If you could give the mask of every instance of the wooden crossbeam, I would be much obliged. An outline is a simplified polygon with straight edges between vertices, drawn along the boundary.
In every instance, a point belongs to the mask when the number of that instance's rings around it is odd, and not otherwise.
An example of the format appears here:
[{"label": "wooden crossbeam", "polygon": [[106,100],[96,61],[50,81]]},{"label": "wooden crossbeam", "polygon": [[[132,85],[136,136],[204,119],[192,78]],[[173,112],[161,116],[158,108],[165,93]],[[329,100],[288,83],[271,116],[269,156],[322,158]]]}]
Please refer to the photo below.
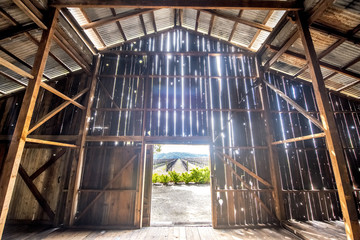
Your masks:
[{"label": "wooden crossbeam", "polygon": [[111,95],[104,85],[100,79],[98,82],[100,87],[102,88],[103,92],[105,92],[106,96],[108,96],[108,97],[112,102],[113,104],[116,108],[117,109],[119,110],[120,108]]},{"label": "wooden crossbeam", "polygon": [[313,85],[315,97],[326,136],[326,143],[331,161],[339,196],[340,204],[344,221],[346,234],[348,239],[360,239],[360,230],[354,196],[353,195],[353,188],[349,178],[349,173],[347,167],[347,163],[345,158],[340,136],[337,127],[333,113],[332,113],[326,88],[323,79],[319,62],[308,26],[304,12],[295,13],[296,18],[296,22],[304,48],[307,61],[309,62],[309,68]]},{"label": "wooden crossbeam", "polygon": [[148,13],[153,11],[157,9],[136,9],[134,10],[133,10],[117,14],[108,17],[102,18],[96,21],[90,22],[82,25],[80,26],[84,29],[90,29],[106,25],[112,23],[127,19],[133,17],[138,16],[142,14]]},{"label": "wooden crossbeam", "polygon": [[351,42],[355,44],[360,44],[360,38],[355,36],[354,36],[357,31],[360,31],[356,28],[354,28],[351,32],[347,33],[344,33],[323,24],[315,23],[314,23],[310,25],[310,28],[315,30],[340,39]]},{"label": "wooden crossbeam", "polygon": [[41,194],[37,188],[28,175],[26,171],[21,164],[20,164],[18,172],[31,192],[45,212],[48,216],[51,221],[53,221],[55,217],[55,214],[48,204],[46,200]]},{"label": "wooden crossbeam", "polygon": [[51,41],[54,33],[57,22],[58,14],[59,14],[58,10],[50,9],[49,24],[48,30],[43,31],[40,45],[36,54],[31,75],[35,77],[29,83],[24,95],[23,101],[15,128],[11,143],[9,147],[7,155],[3,165],[2,172],[0,179],[0,207],[1,211],[0,216],[0,237],[2,235],[14,187],[26,139],[27,134],[38,94],[42,77],[51,45]]},{"label": "wooden crossbeam", "polygon": [[215,19],[215,15],[211,15],[211,18],[208,31],[208,35],[210,36],[212,32],[214,24]]},{"label": "wooden crossbeam", "polygon": [[144,35],[147,35],[146,27],[145,24],[144,19],[142,14],[139,15],[140,20]]},{"label": "wooden crossbeam", "polygon": [[240,18],[227,14],[219,12],[212,10],[200,10],[200,11],[211,14],[217,17],[219,17],[236,22],[242,24],[252,27],[269,32],[273,31],[272,30],[272,28],[263,24],[251,21],[250,21]]},{"label": "wooden crossbeam", "polygon": [[[232,28],[232,30],[229,37],[228,41],[231,42],[236,31],[236,30],[238,23],[239,22],[235,22]],[[241,18],[243,11],[244,10],[240,10],[237,16],[237,18]]]},{"label": "wooden crossbeam", "polygon": [[20,75],[24,77],[26,77],[33,80],[34,76],[18,67],[4,59],[0,57],[0,65],[1,65],[7,68]]},{"label": "wooden crossbeam", "polygon": [[54,116],[59,112],[70,104],[74,101],[75,101],[83,95],[88,91],[88,87],[77,94],[72,98],[72,101],[69,100],[68,100],[60,105],[44,116],[28,131],[28,134],[30,134]]},{"label": "wooden crossbeam", "polygon": [[172,0],[164,0],[160,1],[152,0],[110,0],[106,1],[98,0],[89,0],[85,2],[81,0],[74,0],[70,1],[66,0],[53,0],[48,4],[51,6],[61,8],[67,7],[90,8],[174,8],[215,9],[231,9],[264,10],[282,10],[295,11],[299,10],[303,8],[299,1],[242,1],[224,0],[220,1],[216,0],[200,0],[194,1]]},{"label": "wooden crossbeam", "polygon": [[85,208],[77,217],[76,219],[77,221],[83,217],[84,215],[97,201],[105,192],[104,190],[107,190],[111,185],[113,183],[122,175],[124,171],[130,164],[134,162],[134,161],[137,157],[137,155],[134,155],[117,173],[103,188],[101,192],[99,192],[96,196]]},{"label": "wooden crossbeam", "polygon": [[298,137],[293,138],[279,141],[273,142],[272,141],[272,145],[275,145],[287,143],[301,141],[317,138],[325,137],[325,133],[316,133],[318,134],[314,134]]},{"label": "wooden crossbeam", "polygon": [[41,139],[29,138],[27,136],[26,141],[27,142],[40,144],[49,145],[65,147],[74,148],[78,148],[78,146],[73,144],[70,144],[59,142],[44,140]]},{"label": "wooden crossbeam", "polygon": [[301,113],[304,116],[308,119],[315,125],[319,128],[323,130],[324,130],[324,128],[321,122],[311,115],[304,109],[293,100],[284,93],[271,84],[266,81],[263,82],[271,89],[275,92],[281,97],[288,103]]},{"label": "wooden crossbeam", "polygon": [[[93,28],[93,31],[98,39],[104,48],[105,46],[106,48],[106,45],[103,39],[96,28]],[[80,9],[80,10],[87,22],[91,22],[91,20],[88,15],[86,11],[84,10],[86,9]]]},{"label": "wooden crossbeam", "polygon": [[125,142],[142,141],[142,136],[87,136],[86,139],[87,142],[117,142],[115,141]]},{"label": "wooden crossbeam", "polygon": [[199,31],[198,30],[199,23],[200,11],[197,11],[196,20],[195,27],[195,31]]},{"label": "wooden crossbeam", "polygon": [[[253,37],[248,47],[249,48],[253,47],[252,46],[255,42],[257,38],[261,32],[261,29],[258,29],[256,33]],[[265,25],[266,25],[266,24],[274,12],[273,10],[270,10],[264,19],[262,23]]]},{"label": "wooden crossbeam", "polygon": [[42,18],[43,17],[41,13],[39,12],[32,12],[34,11],[32,10],[37,8],[33,6],[29,6],[28,4],[33,4],[30,2],[28,0],[26,5],[22,0],[13,0],[13,1],[27,16],[41,28],[45,30],[47,29],[47,26],[43,23]]},{"label": "wooden crossbeam", "polygon": [[49,160],[46,162],[28,178],[32,181],[35,179],[51,166],[60,158],[65,154],[67,149],[65,147],[58,152],[51,156]]},{"label": "wooden crossbeam", "polygon": [[156,24],[155,15],[154,11],[152,11],[151,14],[152,18],[152,22],[154,30],[154,32],[158,32]]},{"label": "wooden crossbeam", "polygon": [[256,179],[260,182],[267,186],[267,187],[272,188],[272,185],[267,181],[256,174],[243,165],[238,162],[234,159],[228,155],[223,153],[218,152],[219,157],[224,157],[234,164],[235,165],[251,176]]},{"label": "wooden crossbeam", "polygon": [[69,101],[74,105],[80,108],[81,109],[85,109],[85,107],[77,102],[73,99],[67,96],[54,88],[47,84],[43,82],[39,85],[43,88],[63,99]]}]

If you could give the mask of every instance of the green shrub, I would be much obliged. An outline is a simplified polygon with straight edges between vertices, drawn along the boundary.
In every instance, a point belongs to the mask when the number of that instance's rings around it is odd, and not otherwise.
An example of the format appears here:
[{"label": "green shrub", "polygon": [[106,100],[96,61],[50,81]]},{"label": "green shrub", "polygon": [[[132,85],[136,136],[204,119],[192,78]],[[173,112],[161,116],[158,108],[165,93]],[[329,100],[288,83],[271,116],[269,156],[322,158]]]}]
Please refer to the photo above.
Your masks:
[{"label": "green shrub", "polygon": [[164,174],[160,176],[160,182],[166,184],[169,182],[170,182],[171,178],[166,174]]},{"label": "green shrub", "polygon": [[210,183],[210,169],[207,167],[204,168],[200,170],[201,172],[201,177],[199,183]]},{"label": "green shrub", "polygon": [[195,169],[191,169],[191,177],[193,182],[199,183],[201,179],[202,175],[201,169],[200,171],[199,168],[193,168]]},{"label": "green shrub", "polygon": [[152,177],[152,183],[156,183],[160,181],[160,176],[156,173],[154,173]]},{"label": "green shrub", "polygon": [[182,182],[183,180],[186,184],[192,181],[192,177],[191,174],[187,173],[189,172],[185,172],[181,174]]},{"label": "green shrub", "polygon": [[177,173],[174,171],[169,171],[168,173],[172,182],[176,183],[181,181],[181,177],[179,173]]}]

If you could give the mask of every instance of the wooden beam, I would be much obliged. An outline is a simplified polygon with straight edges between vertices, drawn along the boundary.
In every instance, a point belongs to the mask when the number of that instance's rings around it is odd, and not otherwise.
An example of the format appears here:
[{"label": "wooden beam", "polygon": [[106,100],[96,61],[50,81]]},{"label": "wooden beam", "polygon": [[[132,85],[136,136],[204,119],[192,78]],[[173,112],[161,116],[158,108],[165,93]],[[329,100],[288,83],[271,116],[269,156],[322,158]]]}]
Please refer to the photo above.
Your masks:
[{"label": "wooden beam", "polygon": [[30,134],[54,116],[59,112],[70,104],[74,101],[75,101],[88,91],[88,87],[80,92],[72,98],[72,101],[69,100],[68,100],[60,105],[44,116],[28,131],[28,134]]},{"label": "wooden beam", "polygon": [[76,144],[80,147],[77,161],[74,166],[75,167],[74,172],[75,170],[74,177],[74,183],[72,187],[72,195],[68,195],[71,199],[71,203],[69,225],[71,226],[74,224],[76,215],[77,214],[79,193],[78,190],[80,186],[82,175],[84,161],[85,157],[85,153],[86,137],[88,130],[90,120],[91,112],[91,108],[93,103],[97,82],[97,76],[100,66],[100,55],[97,55],[96,58],[93,71],[93,75],[92,75],[88,94],[86,102],[86,110],[83,112],[81,122],[79,133],[79,137]]},{"label": "wooden beam", "polygon": [[[105,46],[106,48],[106,45],[104,41],[96,28],[93,28],[92,30],[95,34],[98,39],[104,48]],[[88,16],[84,8],[83,10],[82,7],[80,10],[86,20],[87,20],[90,24],[91,20]]]},{"label": "wooden beam", "polygon": [[102,18],[96,21],[90,22],[82,25],[80,26],[84,29],[90,29],[98,27],[123,20],[133,17],[148,13],[153,11],[157,9],[136,9],[134,10],[133,10],[117,14],[108,17]]},{"label": "wooden beam", "polygon": [[225,157],[227,159],[232,163],[254,178],[266,186],[270,188],[272,188],[272,185],[267,181],[256,174],[243,165],[238,162],[234,159],[228,155],[223,153],[218,152],[219,157]]},{"label": "wooden beam", "polygon": [[115,141],[125,142],[142,141],[142,137],[140,136],[87,136],[86,139],[87,142],[117,142]]},{"label": "wooden beam", "polygon": [[[122,37],[124,40],[125,41],[127,41],[126,35],[125,34],[119,21],[116,21],[116,24]],[[114,8],[109,9],[111,10],[113,16],[116,16],[116,12]],[[140,15],[141,17],[143,16],[141,15]]]},{"label": "wooden beam", "polygon": [[34,13],[30,7],[21,0],[13,0],[14,3],[29,17],[32,21],[36,23],[36,25],[45,30],[47,29],[47,26],[43,23],[42,19],[42,15],[41,13],[39,14]]},{"label": "wooden beam", "polygon": [[210,37],[213,29],[215,19],[215,15],[211,15],[211,19],[209,25],[208,34]]},{"label": "wooden beam", "polygon": [[[252,46],[255,42],[257,38],[261,32],[261,31],[259,28],[256,33],[253,37],[248,47],[249,48],[253,47]],[[272,10],[270,10],[266,16],[262,23],[265,25],[266,25],[266,24],[272,15],[274,11]]]},{"label": "wooden beam", "polygon": [[147,35],[146,27],[145,24],[144,19],[142,14],[139,15],[140,20],[144,35]]},{"label": "wooden beam", "polygon": [[65,148],[64,148],[57,152],[51,156],[49,160],[46,162],[37,170],[29,177],[31,181],[32,181],[38,177],[40,175],[54,163],[65,154],[67,149]]},{"label": "wooden beam", "polygon": [[198,31],[199,19],[200,15],[200,11],[198,9],[197,11],[196,20],[195,27],[195,31]]},{"label": "wooden beam", "polygon": [[304,109],[293,100],[284,93],[271,84],[266,81],[263,82],[271,89],[275,92],[281,97],[288,103],[292,106],[308,119],[315,125],[319,128],[323,130],[324,130],[324,128],[321,122],[311,115]]},{"label": "wooden beam", "polygon": [[33,80],[34,76],[27,72],[16,66],[4,59],[0,57],[0,65],[1,65],[7,68],[20,75],[24,77],[26,77]]},{"label": "wooden beam", "polygon": [[242,24],[255,28],[265,31],[270,32],[272,31],[272,28],[263,24],[243,19],[227,14],[219,12],[212,10],[200,10],[200,11],[211,14],[217,17],[223,18],[229,20]]},{"label": "wooden beam", "polygon": [[358,45],[360,44],[360,38],[355,36],[354,37],[354,32],[358,31],[357,28],[354,28],[352,32],[346,33],[341,32],[331,27],[322,24],[316,23],[314,23],[310,25],[310,28],[315,30],[326,34],[340,39],[343,40],[351,42]]},{"label": "wooden beam", "polygon": [[89,8],[174,8],[215,9],[233,9],[256,10],[279,10],[296,11],[304,8],[302,6],[298,1],[242,1],[224,0],[220,1],[216,0],[201,0],[193,1],[171,0],[153,1],[155,0],[110,0],[106,1],[98,0],[89,0],[85,2],[81,0],[74,0],[70,1],[66,0],[53,0],[49,2],[49,6],[60,8],[68,7]]},{"label": "wooden beam", "polygon": [[1,210],[0,219],[0,237],[2,235],[15,183],[26,139],[27,134],[38,94],[42,77],[51,45],[51,41],[53,36],[58,17],[59,11],[50,9],[50,22],[48,30],[43,31],[41,43],[36,55],[31,75],[35,77],[30,81],[25,93],[21,107],[11,143],[9,147],[8,153],[4,162],[0,179],[0,206]]},{"label": "wooden beam", "polygon": [[60,12],[64,18],[70,25],[74,30],[83,42],[88,49],[89,49],[91,53],[95,55],[97,52],[94,45],[87,35],[85,33],[81,27],[73,16],[69,11],[67,8],[62,8]]},{"label": "wooden beam", "polygon": [[41,194],[26,172],[26,171],[21,164],[20,164],[18,172],[33,195],[39,204],[43,209],[48,216],[51,222],[54,220],[55,214],[52,210],[48,204],[46,200]]},{"label": "wooden beam", "polygon": [[317,138],[325,137],[325,133],[318,133],[316,134],[312,134],[304,136],[292,138],[290,139],[282,140],[274,142],[272,142],[272,145],[275,145],[287,143],[301,141]]},{"label": "wooden beam", "polygon": [[[231,42],[236,30],[238,23],[239,22],[235,22],[234,24],[228,40],[230,42]],[[237,18],[241,18],[243,11],[244,10],[240,10],[237,16]]]},{"label": "wooden beam", "polygon": [[[270,110],[270,106],[268,100],[268,96],[266,88],[263,83],[260,88],[260,95],[262,106],[264,110],[264,117],[265,131],[267,143],[269,164],[270,170],[271,182],[273,189],[272,194],[275,204],[275,213],[277,218],[281,221],[286,219],[284,203],[284,200],[282,192],[281,180],[279,164],[278,160],[278,156],[276,150],[272,148],[271,143],[273,140],[272,130],[274,125],[273,124]],[[257,70],[258,68],[259,78],[264,82],[264,75],[262,71],[260,71],[258,63],[259,62],[256,58]]]},{"label": "wooden beam", "polygon": [[300,35],[305,51],[307,59],[309,63],[309,68],[312,80],[315,96],[326,136],[326,142],[330,157],[335,178],[345,226],[345,230],[348,239],[360,239],[360,229],[357,214],[357,209],[356,207],[352,189],[353,188],[349,178],[349,174],[340,138],[335,120],[330,106],[326,88],[323,80],[319,62],[317,58],[314,46],[308,26],[303,12],[296,13],[296,21]]},{"label": "wooden beam", "polygon": [[85,107],[77,102],[73,99],[67,96],[54,88],[47,84],[43,82],[40,85],[41,87],[58,96],[58,97],[62,98],[67,101],[69,101],[74,105],[80,108],[81,109],[85,109]]},{"label": "wooden beam", "polygon": [[151,12],[152,17],[152,21],[153,27],[155,32],[158,32],[157,29],[155,17],[154,11]]},{"label": "wooden beam", "polygon": [[14,26],[8,28],[1,31],[0,37],[0,41],[1,40],[8,38],[11,38],[18,35],[37,29],[38,29],[38,26],[35,24],[31,23],[31,24],[22,25]]},{"label": "wooden beam", "polygon": [[29,138],[27,136],[26,141],[27,142],[40,144],[49,145],[58,146],[63,147],[76,148],[79,146],[72,144],[70,144],[59,142],[44,140],[41,139]]}]

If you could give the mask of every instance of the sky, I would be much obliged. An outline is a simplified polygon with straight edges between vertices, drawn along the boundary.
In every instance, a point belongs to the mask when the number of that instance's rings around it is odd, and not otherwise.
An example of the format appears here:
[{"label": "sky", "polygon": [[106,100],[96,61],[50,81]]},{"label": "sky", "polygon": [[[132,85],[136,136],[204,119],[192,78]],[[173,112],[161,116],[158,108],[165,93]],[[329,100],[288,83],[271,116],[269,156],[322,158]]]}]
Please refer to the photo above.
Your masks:
[{"label": "sky", "polygon": [[194,153],[199,154],[209,154],[209,146],[207,145],[180,145],[178,144],[174,145],[170,145],[166,144],[168,145],[161,145],[161,153],[178,152]]}]

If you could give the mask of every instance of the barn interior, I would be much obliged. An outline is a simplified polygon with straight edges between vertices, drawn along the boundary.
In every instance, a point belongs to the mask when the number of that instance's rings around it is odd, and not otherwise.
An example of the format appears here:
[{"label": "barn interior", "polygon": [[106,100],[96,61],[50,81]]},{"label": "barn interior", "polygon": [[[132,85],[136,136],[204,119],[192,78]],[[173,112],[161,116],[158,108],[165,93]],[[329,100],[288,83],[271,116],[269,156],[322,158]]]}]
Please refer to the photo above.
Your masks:
[{"label": "barn interior", "polygon": [[[84,239],[115,237],[147,239],[157,236],[163,239],[281,239],[285,237],[297,239],[360,239],[359,217],[360,209],[360,2],[356,0],[252,0],[201,0],[193,1],[171,0],[0,0],[0,209],[0,235],[4,239],[47,238],[57,237]],[[201,144],[210,146],[211,194],[211,227],[150,228],[153,144]]]}]

